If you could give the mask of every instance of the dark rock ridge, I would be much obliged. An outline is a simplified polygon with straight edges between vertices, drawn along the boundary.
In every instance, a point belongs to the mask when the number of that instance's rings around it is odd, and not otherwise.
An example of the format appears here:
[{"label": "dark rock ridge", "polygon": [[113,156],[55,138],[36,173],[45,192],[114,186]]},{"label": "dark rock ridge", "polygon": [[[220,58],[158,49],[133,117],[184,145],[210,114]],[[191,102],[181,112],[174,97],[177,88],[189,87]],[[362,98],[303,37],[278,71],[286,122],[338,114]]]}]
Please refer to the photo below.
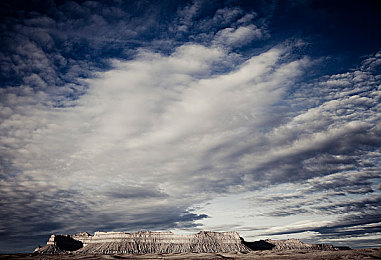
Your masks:
[{"label": "dark rock ridge", "polygon": [[247,242],[243,241],[244,244],[253,250],[274,250],[278,251],[291,250],[305,250],[309,251],[322,250],[326,251],[339,250],[339,248],[335,248],[333,245],[325,244],[311,244],[303,243],[301,240],[297,239],[278,240],[266,239],[267,240],[263,240],[252,242]]},{"label": "dark rock ridge", "polygon": [[68,253],[91,254],[114,254],[118,253],[127,254],[147,254],[170,253],[189,253],[193,252],[200,253],[216,253],[239,252],[246,253],[255,250],[306,250],[310,251],[315,250],[338,250],[331,245],[311,244],[305,244],[298,239],[280,240],[264,240],[253,242],[247,242],[239,236],[237,232],[218,232],[202,231],[196,234],[184,235],[177,235],[171,232],[148,232],[124,233],[126,232],[97,232],[93,235],[86,233],[79,233],[75,235],[52,235],[46,245],[47,246],[35,248],[35,253],[42,254],[63,254]]}]

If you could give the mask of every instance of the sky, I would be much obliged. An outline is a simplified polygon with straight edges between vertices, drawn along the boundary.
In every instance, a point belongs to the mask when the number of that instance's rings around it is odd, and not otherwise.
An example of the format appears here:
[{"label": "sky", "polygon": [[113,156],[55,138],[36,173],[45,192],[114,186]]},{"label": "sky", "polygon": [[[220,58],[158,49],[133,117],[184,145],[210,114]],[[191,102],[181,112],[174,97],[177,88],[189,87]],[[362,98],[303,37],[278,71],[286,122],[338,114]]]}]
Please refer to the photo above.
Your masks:
[{"label": "sky", "polygon": [[381,34],[381,5],[379,1],[302,1],[174,0],[104,1],[2,0],[0,7],[0,252],[30,252],[38,245],[44,245],[51,234],[74,234],[78,232],[113,231],[135,232],[141,230],[161,231],[170,230],[178,234],[194,233],[201,230],[236,231],[246,240],[299,238],[308,243],[328,243],[356,248],[380,246],[381,236]]}]

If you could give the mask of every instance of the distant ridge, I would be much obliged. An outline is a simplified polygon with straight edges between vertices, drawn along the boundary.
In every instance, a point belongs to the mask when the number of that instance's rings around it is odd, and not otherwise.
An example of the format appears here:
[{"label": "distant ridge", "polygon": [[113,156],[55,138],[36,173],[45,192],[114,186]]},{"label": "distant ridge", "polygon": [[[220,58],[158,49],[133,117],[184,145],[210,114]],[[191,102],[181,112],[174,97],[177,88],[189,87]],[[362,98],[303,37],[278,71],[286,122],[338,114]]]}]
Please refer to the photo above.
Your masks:
[{"label": "distant ridge", "polygon": [[299,249],[311,251],[314,250],[339,250],[331,245],[313,244],[307,244],[302,242],[298,239],[280,240],[264,240],[253,242],[247,242],[236,232],[220,232],[202,231],[195,234],[185,235],[177,235],[171,232],[158,232],[143,231],[134,233],[116,232],[95,232],[94,235],[84,232],[73,235],[52,235],[45,246],[36,248],[34,252],[38,254],[64,254],[68,253],[89,254],[146,254],[169,253],[217,253],[238,252],[247,253],[253,250],[290,250]]},{"label": "distant ridge", "polygon": [[[293,250],[304,250],[311,251],[320,250],[327,251],[338,250],[342,250],[331,245],[329,244],[310,244],[304,243],[299,239],[295,239],[279,240],[265,239],[267,240],[262,240],[253,242],[249,242],[243,241],[244,244],[253,250],[274,250],[278,251]],[[345,249],[349,249],[346,246]]]}]

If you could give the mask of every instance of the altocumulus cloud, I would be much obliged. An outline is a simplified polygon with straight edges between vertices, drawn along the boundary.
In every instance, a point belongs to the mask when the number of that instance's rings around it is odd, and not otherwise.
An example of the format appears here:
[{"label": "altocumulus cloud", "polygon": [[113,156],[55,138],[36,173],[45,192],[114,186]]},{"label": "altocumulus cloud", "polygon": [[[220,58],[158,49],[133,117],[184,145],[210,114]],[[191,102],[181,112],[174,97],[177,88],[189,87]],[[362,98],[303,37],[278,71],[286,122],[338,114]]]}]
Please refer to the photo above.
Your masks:
[{"label": "altocumulus cloud", "polygon": [[[339,241],[351,238],[368,239],[364,245],[373,245],[379,232],[380,122],[380,53],[369,56],[359,65],[346,72],[305,79],[307,74],[323,62],[304,53],[308,44],[301,39],[295,38],[264,44],[271,37],[268,22],[252,10],[236,6],[195,1],[173,7],[168,4],[106,3],[85,1],[59,4],[48,2],[41,6],[27,5],[24,9],[10,2],[4,5],[12,12],[1,21],[4,28],[1,71],[2,79],[0,114],[1,209],[0,236],[3,241],[1,251],[33,249],[37,242],[43,243],[48,233],[70,233],[101,230],[157,230],[174,229],[191,231],[208,228],[218,230],[217,226],[240,230],[252,236],[302,234],[312,241]],[[249,221],[256,218],[285,219],[281,226],[248,225],[245,221],[230,223],[218,222],[217,212],[208,211],[207,203],[222,194],[228,199],[243,193],[246,198],[238,199],[251,209],[240,214]],[[31,236],[21,245],[16,245],[26,234]]]}]

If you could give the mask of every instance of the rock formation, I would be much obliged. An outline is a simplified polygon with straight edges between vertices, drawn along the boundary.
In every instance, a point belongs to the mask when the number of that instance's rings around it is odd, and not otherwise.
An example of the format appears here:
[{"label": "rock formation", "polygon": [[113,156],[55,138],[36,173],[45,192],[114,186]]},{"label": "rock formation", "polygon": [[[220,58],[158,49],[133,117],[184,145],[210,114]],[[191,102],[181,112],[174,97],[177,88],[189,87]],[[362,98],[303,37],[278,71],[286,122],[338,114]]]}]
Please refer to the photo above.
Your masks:
[{"label": "rock formation", "polygon": [[87,254],[106,254],[125,253],[136,254],[159,253],[183,253],[192,252],[205,253],[228,252],[247,252],[251,251],[248,247],[243,244],[237,232],[213,232],[203,231],[196,234],[188,235],[177,235],[170,232],[137,232],[132,234],[123,232],[97,232],[93,235],[86,233],[79,233],[75,235],[52,235],[46,246],[36,249],[35,253],[48,254],[71,252]]},{"label": "rock formation", "polygon": [[262,240],[253,242],[249,242],[243,241],[243,245],[244,244],[252,250],[256,251],[259,250],[272,250],[276,251],[295,250],[313,251],[320,250],[327,251],[337,250],[341,249],[328,244],[313,244],[303,243],[301,240],[297,239],[278,240],[266,239],[267,240]]},{"label": "rock formation", "polygon": [[266,239],[265,242],[273,245],[275,246],[271,249],[274,250],[309,250],[307,251],[316,250],[322,250],[326,251],[337,250],[332,245],[326,244],[311,244],[303,243],[300,239],[296,239],[278,240]]},{"label": "rock formation", "polygon": [[126,232],[97,232],[93,235],[84,232],[73,235],[51,235],[47,245],[43,247],[36,248],[35,252],[41,254],[63,254],[68,252],[86,254],[114,254],[118,253],[127,254],[149,254],[172,253],[216,253],[239,252],[246,253],[253,250],[271,250],[276,251],[293,250],[314,251],[318,250],[331,251],[340,249],[326,244],[307,244],[298,239],[278,240],[273,240],[269,239],[252,242],[247,242],[239,236],[237,232],[218,232],[202,231],[198,233],[189,235],[177,235],[171,232],[148,232],[124,233]]}]

